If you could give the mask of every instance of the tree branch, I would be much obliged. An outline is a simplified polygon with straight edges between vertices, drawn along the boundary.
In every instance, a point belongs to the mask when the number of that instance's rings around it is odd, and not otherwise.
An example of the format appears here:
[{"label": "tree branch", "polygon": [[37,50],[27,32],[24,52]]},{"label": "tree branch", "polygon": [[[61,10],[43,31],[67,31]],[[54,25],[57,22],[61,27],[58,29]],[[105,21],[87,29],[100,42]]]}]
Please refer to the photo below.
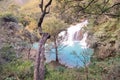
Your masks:
[{"label": "tree branch", "polygon": [[41,26],[43,22],[43,20],[46,14],[48,14],[50,10],[46,11],[49,6],[51,5],[52,1],[53,0],[49,0],[49,1],[45,6],[45,8],[43,8],[43,0],[41,0],[41,2],[39,6],[40,6],[41,10],[41,14],[38,24],[38,28],[41,35],[42,35],[42,27]]},{"label": "tree branch", "polygon": [[39,8],[40,6],[42,13],[43,11],[43,0],[41,0],[41,3],[40,1]]},{"label": "tree branch", "polygon": [[83,8],[84,10],[88,8],[95,0],[91,0],[85,8]]},{"label": "tree branch", "polygon": [[50,5],[51,5],[52,1],[53,0],[51,0],[45,5],[45,9],[46,8]]},{"label": "tree branch", "polygon": [[41,35],[41,39],[39,41],[39,47],[36,57],[35,65],[34,68],[35,66],[34,71],[34,80],[44,80],[45,70],[44,64],[45,60],[44,57],[45,59],[44,55],[45,57],[44,53],[45,55],[45,48],[44,47],[47,40],[48,39],[50,38],[50,34],[48,33],[42,32],[42,26],[43,20],[45,16],[49,11],[48,9],[48,12],[46,11],[47,9],[51,4],[52,0],[48,0],[50,1],[45,5],[45,7],[44,9],[43,0],[41,0],[41,2],[39,6],[40,6],[41,10],[41,14],[38,24],[39,34]]},{"label": "tree branch", "polygon": [[117,3],[108,8],[103,11],[102,10],[102,14],[114,7],[118,5],[120,5],[120,3]]}]

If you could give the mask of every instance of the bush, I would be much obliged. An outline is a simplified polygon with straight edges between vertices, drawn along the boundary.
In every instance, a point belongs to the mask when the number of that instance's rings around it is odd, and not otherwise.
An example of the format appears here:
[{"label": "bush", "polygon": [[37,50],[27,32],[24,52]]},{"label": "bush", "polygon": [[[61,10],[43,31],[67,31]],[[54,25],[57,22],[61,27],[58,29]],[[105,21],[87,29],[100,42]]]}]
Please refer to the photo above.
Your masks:
[{"label": "bush", "polygon": [[13,22],[18,23],[17,17],[12,14],[12,13],[7,12],[0,15],[0,21],[5,22]]},{"label": "bush", "polygon": [[33,78],[33,67],[32,62],[27,60],[25,61],[24,61],[20,59],[19,59],[15,61],[13,61],[11,62],[6,64],[0,65],[1,71],[0,76],[1,74],[0,79],[1,80],[18,80],[16,79],[23,80],[32,80]]},{"label": "bush", "polygon": [[5,46],[0,49],[0,55],[3,60],[7,62],[13,61],[16,57],[16,55],[12,46],[8,45],[9,46]]},{"label": "bush", "polygon": [[21,58],[16,57],[16,55],[15,51],[12,46],[8,45],[5,46],[0,49],[0,58],[1,62],[0,67],[0,80],[19,80],[17,79],[24,80],[32,80],[33,78],[33,65],[31,61],[27,60],[25,61]]}]

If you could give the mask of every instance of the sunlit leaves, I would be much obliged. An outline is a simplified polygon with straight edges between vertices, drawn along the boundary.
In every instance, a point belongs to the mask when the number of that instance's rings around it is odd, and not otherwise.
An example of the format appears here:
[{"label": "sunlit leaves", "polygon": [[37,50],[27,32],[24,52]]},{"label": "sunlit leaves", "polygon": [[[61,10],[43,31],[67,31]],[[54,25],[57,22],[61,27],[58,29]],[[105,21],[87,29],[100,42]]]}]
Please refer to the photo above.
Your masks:
[{"label": "sunlit leaves", "polygon": [[64,30],[67,26],[67,24],[62,21],[63,20],[57,19],[58,18],[51,16],[53,17],[46,18],[44,22],[43,23],[43,29],[45,32],[49,32],[51,35],[52,36],[57,36],[60,31]]}]

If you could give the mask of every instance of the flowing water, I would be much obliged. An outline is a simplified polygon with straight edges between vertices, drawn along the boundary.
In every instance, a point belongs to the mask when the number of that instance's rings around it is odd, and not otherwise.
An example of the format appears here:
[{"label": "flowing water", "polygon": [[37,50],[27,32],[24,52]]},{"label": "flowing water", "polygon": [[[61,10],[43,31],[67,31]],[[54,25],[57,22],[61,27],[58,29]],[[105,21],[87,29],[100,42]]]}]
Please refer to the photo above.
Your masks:
[{"label": "flowing water", "polygon": [[[75,25],[71,25],[67,30],[68,31],[63,31],[59,34],[60,42],[61,45],[58,46],[58,50],[59,54],[58,53],[59,61],[59,62],[69,67],[82,67],[89,64],[90,60],[90,58],[93,52],[92,49],[88,48],[86,41],[88,33],[87,35],[87,32],[83,33],[83,27],[87,26],[88,22],[86,19],[84,22],[79,23]],[[49,45],[49,51],[47,51],[45,55],[46,59],[46,62],[51,62],[49,61],[55,60],[56,56],[55,55],[55,50],[52,45],[54,44],[52,42],[51,44],[47,44],[48,47]],[[35,43],[33,47],[38,48],[38,43]]]}]

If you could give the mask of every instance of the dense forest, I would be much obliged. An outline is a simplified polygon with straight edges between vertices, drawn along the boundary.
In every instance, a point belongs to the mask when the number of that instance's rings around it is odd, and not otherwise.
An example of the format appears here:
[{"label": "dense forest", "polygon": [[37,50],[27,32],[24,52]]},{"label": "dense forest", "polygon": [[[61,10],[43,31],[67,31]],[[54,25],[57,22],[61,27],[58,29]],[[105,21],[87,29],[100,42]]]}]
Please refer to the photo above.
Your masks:
[{"label": "dense forest", "polygon": [[0,0],[0,80],[120,80],[120,0]]}]

